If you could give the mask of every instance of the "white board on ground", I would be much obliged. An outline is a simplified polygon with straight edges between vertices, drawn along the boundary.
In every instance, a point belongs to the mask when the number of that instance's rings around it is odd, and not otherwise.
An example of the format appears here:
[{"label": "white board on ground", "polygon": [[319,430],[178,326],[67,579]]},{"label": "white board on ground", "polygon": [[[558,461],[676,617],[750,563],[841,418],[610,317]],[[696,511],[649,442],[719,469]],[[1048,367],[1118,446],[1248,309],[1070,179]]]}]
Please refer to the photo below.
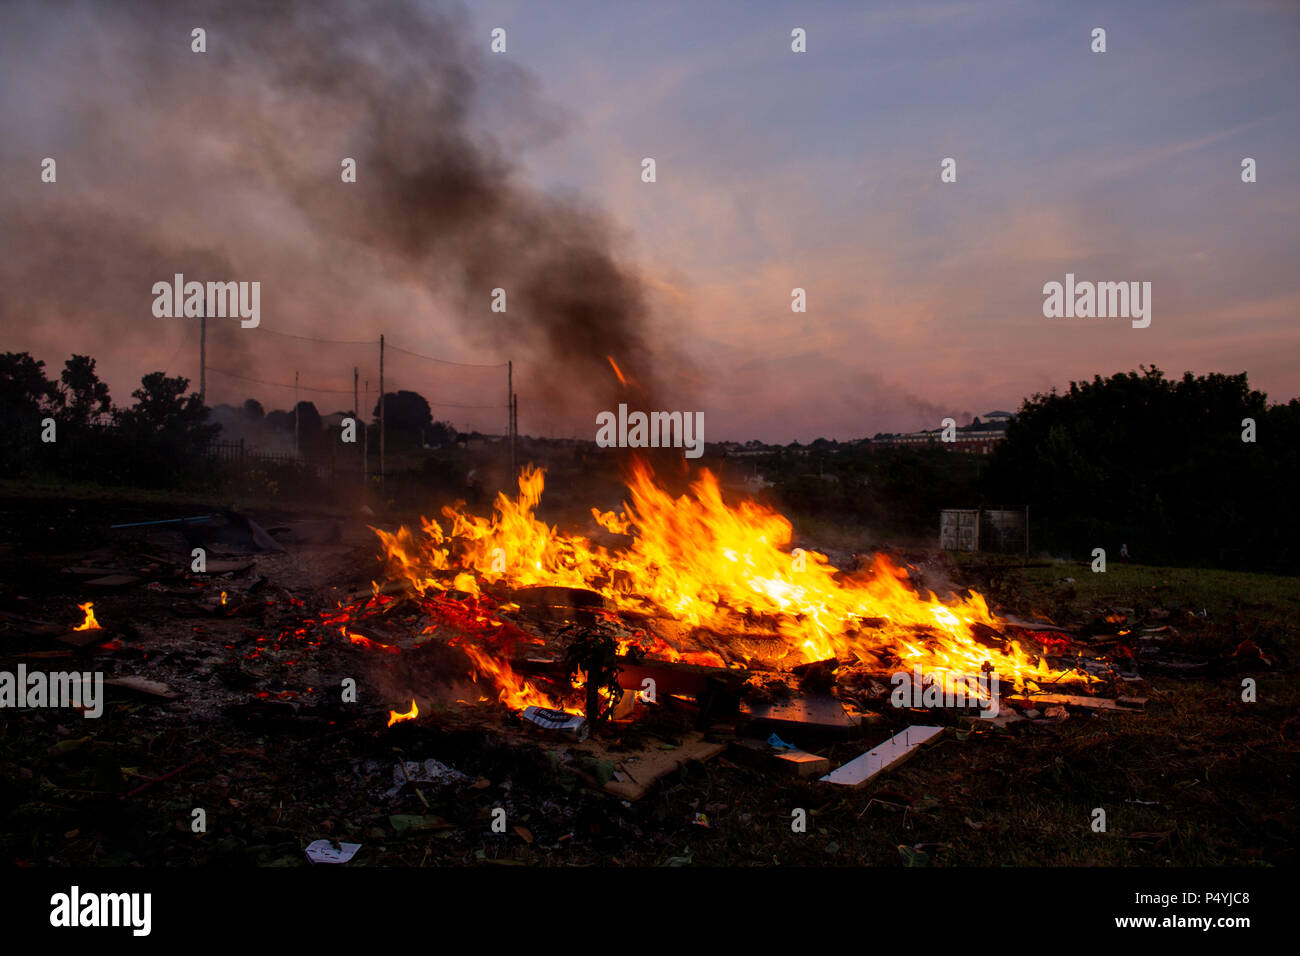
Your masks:
[{"label": "white board on ground", "polygon": [[920,746],[940,734],[944,728],[929,726],[911,726],[869,751],[819,779],[823,782],[852,786],[861,785],[878,773],[906,758]]}]

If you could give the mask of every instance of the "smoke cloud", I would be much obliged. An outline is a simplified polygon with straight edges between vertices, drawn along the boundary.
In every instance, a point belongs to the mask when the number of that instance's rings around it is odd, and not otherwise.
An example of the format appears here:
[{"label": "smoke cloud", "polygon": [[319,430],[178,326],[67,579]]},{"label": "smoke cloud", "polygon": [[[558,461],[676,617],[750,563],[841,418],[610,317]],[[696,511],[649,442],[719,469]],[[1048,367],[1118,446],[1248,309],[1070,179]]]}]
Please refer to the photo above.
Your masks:
[{"label": "smoke cloud", "polygon": [[[562,124],[528,75],[488,49],[489,37],[460,8],[357,0],[179,3],[158,1],[112,5],[15,2],[0,12],[0,53],[12,80],[0,97],[0,168],[10,184],[0,197],[0,323],[10,349],[17,340],[56,367],[70,350],[89,352],[117,376],[114,398],[146,372],[138,356],[175,331],[150,313],[152,283],[181,272],[190,280],[260,280],[263,328],[347,340],[376,340],[380,331],[418,351],[476,362],[514,360],[521,405],[545,405],[548,417],[590,430],[591,412],[630,398],[607,361],[611,356],[648,401],[664,356],[649,346],[650,302],[611,222],[576,198],[545,195],[522,181],[511,162],[520,150],[556,135]],[[209,365],[281,383],[303,368],[303,380],[349,386],[355,356],[209,324]],[[385,385],[416,389],[435,401],[505,401],[504,383],[397,361]],[[40,161],[47,155],[58,160],[58,184],[39,183]],[[224,381],[216,400],[240,398],[257,387]],[[207,53],[191,51],[191,30],[205,29]],[[356,183],[341,181],[343,158],[356,159]],[[185,342],[174,336],[185,357],[174,371],[196,372]],[[492,292],[505,289],[507,312],[491,312]],[[375,388],[371,349],[361,356]],[[287,406],[283,393],[263,397]]]}]

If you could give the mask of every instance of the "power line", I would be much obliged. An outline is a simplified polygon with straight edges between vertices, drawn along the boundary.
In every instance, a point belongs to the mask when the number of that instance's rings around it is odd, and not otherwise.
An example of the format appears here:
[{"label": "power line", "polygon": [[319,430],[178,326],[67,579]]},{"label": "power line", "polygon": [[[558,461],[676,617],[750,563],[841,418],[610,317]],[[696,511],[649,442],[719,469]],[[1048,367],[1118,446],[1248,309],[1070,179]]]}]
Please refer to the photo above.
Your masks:
[{"label": "power line", "polygon": [[470,409],[498,409],[508,407],[504,405],[484,405],[462,404],[434,402],[428,402],[430,406]]},{"label": "power line", "polygon": [[284,332],[259,326],[259,330],[273,335],[324,344],[365,345],[373,346],[377,344],[377,340],[342,340],[326,339]]},{"label": "power line", "polygon": [[[507,363],[486,364],[464,363],[447,360],[404,349],[387,342],[386,347],[399,352],[443,364],[461,367],[476,368],[505,368]],[[482,406],[486,407],[506,407],[504,406]]]},{"label": "power line", "polygon": [[[213,371],[244,381],[268,386],[292,389],[296,387],[300,390],[329,393],[351,393],[353,389],[341,389],[315,388],[287,383],[275,383],[240,375],[226,370],[210,367],[208,371]],[[428,402],[429,406],[469,409],[499,409],[507,406],[501,405],[484,405],[432,402]]]},{"label": "power line", "polygon": [[336,393],[351,393],[352,389],[339,389],[313,388],[305,386],[296,386],[292,383],[276,383],[248,377],[237,374],[226,370],[209,367],[209,371],[217,372],[240,380],[273,387],[289,388],[291,389],[296,387],[306,391]]},{"label": "power line", "polygon": [[[377,346],[377,340],[341,340],[321,338],[279,331],[263,326],[258,326],[259,331],[287,338],[323,344],[358,345]],[[415,357],[447,365],[471,368],[505,368],[507,363],[484,364],[480,363],[467,363],[452,361],[406,349],[387,343],[386,347]]]}]

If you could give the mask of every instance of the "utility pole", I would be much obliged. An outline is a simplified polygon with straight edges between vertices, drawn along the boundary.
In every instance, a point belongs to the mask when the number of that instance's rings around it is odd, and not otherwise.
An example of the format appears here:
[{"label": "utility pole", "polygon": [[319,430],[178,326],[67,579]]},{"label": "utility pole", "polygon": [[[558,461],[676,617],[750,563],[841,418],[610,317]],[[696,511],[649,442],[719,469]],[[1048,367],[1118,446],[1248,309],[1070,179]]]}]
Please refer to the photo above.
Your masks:
[{"label": "utility pole", "polygon": [[507,386],[508,437],[510,449],[511,471],[511,481],[515,474],[515,460],[513,410],[512,361],[508,361]]},{"label": "utility pole", "polygon": [[379,427],[380,437],[379,464],[379,474],[382,486],[385,476],[385,446],[384,385],[384,335],[381,333],[379,341]]},{"label": "utility pole", "polygon": [[295,399],[294,416],[295,438],[295,456],[300,457],[299,407],[299,372],[295,369]]},{"label": "utility pole", "polygon": [[206,302],[201,304],[200,363],[200,384],[199,393],[201,405],[205,404],[206,390]]},{"label": "utility pole", "polygon": [[516,443],[518,434],[517,407],[518,397],[515,393],[512,398],[511,417],[511,435],[512,433],[511,449],[512,473],[517,473],[516,448]]},{"label": "utility pole", "polygon": [[[355,422],[361,419],[358,401],[358,378],[359,372],[358,367],[354,366],[354,396],[352,414]],[[364,491],[364,464],[363,466],[363,493]],[[364,446],[364,435],[363,437],[363,448]],[[364,424],[362,426],[364,430]]]},{"label": "utility pole", "polygon": [[[368,478],[368,424],[363,417],[362,421],[363,433],[363,478]],[[365,382],[365,390],[366,400],[365,407],[368,407],[368,379]]]}]

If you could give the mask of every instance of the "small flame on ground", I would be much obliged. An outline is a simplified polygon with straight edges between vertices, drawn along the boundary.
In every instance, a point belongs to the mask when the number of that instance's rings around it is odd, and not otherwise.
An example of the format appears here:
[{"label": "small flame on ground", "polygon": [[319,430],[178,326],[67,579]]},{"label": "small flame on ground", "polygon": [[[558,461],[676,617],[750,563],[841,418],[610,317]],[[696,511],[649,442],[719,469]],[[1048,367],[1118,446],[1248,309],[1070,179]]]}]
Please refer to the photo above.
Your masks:
[{"label": "small flame on ground", "polygon": [[224,605],[227,603],[227,592],[223,591],[221,593],[221,604]]},{"label": "small flame on ground", "polygon": [[413,698],[410,711],[404,713],[400,713],[390,710],[389,719],[387,725],[389,728],[394,724],[402,721],[415,719],[419,715],[418,706]]},{"label": "small flame on ground", "polygon": [[78,631],[97,629],[102,629],[95,617],[93,611],[93,602],[88,602],[77,606],[83,611],[85,616],[83,623],[72,629]]}]

